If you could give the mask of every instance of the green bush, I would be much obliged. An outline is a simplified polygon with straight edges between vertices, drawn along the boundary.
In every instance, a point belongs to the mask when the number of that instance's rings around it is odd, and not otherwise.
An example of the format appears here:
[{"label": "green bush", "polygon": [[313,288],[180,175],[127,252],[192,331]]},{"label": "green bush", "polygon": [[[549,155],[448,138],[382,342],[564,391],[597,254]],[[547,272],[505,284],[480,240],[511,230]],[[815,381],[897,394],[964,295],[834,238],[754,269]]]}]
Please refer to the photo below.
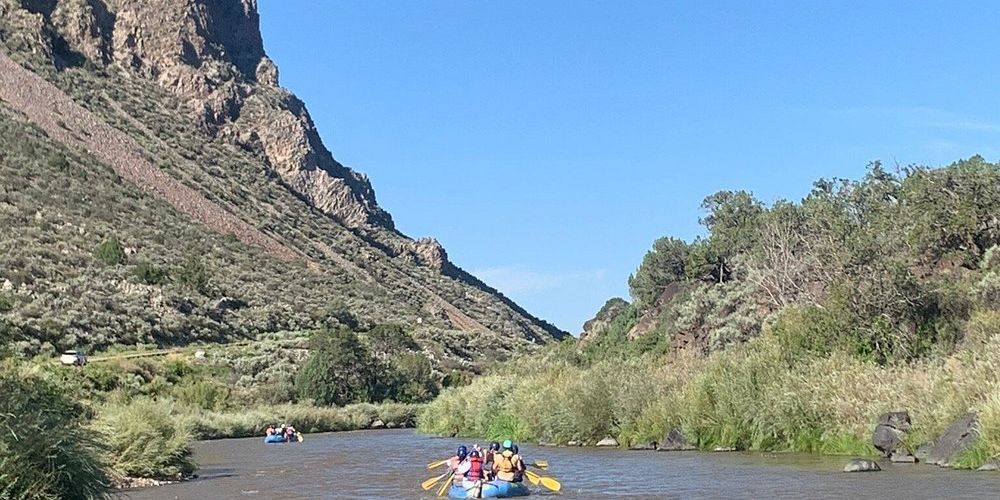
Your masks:
[{"label": "green bush", "polygon": [[167,282],[168,274],[164,269],[158,267],[147,261],[141,261],[132,269],[132,274],[143,283],[150,285],[161,285]]},{"label": "green bush", "polygon": [[22,376],[13,365],[0,363],[0,429],[5,438],[0,439],[0,499],[90,499],[107,497],[108,483],[100,456],[99,440],[84,425],[85,409],[68,398],[61,390],[49,383],[29,376]]},{"label": "green bush", "polygon": [[375,391],[375,360],[355,333],[343,327],[319,331],[310,336],[310,346],[311,350],[309,358],[296,375],[295,386],[300,398],[310,399],[321,405],[334,405],[341,406],[351,403],[371,401]]},{"label": "green bush", "polygon": [[126,260],[126,255],[124,249],[117,237],[111,237],[100,244],[94,251],[94,257],[99,261],[107,265],[118,265],[123,264]]},{"label": "green bush", "polygon": [[191,449],[192,431],[187,419],[174,417],[171,403],[144,398],[137,398],[126,404],[113,404],[102,407],[94,426],[106,436],[110,462],[113,470],[122,475],[136,477],[174,477],[179,474],[189,473],[195,470]]}]

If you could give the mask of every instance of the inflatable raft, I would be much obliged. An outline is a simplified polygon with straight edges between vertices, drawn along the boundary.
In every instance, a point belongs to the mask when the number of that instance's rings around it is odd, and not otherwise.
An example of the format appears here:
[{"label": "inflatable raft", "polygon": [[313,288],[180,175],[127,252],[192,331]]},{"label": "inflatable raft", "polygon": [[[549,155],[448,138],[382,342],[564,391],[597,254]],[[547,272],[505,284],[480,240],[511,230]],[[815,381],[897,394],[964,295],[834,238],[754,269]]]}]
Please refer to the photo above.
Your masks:
[{"label": "inflatable raft", "polygon": [[[281,443],[285,443],[286,441],[283,435],[279,434],[272,434],[264,438],[264,443],[269,444]],[[288,442],[303,442],[303,437],[301,433],[297,433],[295,439]]]},{"label": "inflatable raft", "polygon": [[491,481],[482,483],[481,489],[478,487],[467,488],[462,486],[452,486],[449,491],[449,498],[505,498],[525,496],[530,495],[530,489],[523,483],[519,483],[503,481]]}]

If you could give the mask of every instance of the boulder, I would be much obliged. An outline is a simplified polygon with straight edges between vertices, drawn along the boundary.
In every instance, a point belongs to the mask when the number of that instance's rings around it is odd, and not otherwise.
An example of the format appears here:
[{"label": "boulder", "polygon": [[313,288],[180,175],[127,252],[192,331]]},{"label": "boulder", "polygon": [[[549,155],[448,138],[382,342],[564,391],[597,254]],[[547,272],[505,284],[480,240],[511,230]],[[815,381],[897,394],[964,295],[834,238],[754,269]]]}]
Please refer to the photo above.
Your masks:
[{"label": "boulder", "polygon": [[632,451],[654,451],[657,449],[658,443],[654,441],[643,443],[638,443],[631,446],[628,449]]},{"label": "boulder", "polygon": [[729,446],[731,447],[715,447],[712,452],[733,452],[737,451],[737,447],[733,447]]},{"label": "boulder", "polygon": [[567,442],[567,446],[582,446],[583,444],[582,442],[575,440],[571,440]]},{"label": "boulder", "polygon": [[895,453],[902,443],[903,432],[887,425],[880,424],[876,426],[872,436],[872,442],[874,447],[881,452],[884,457],[888,457]]},{"label": "boulder", "polygon": [[976,470],[980,471],[996,471],[1000,470],[1000,459],[996,458],[992,458],[988,460]]},{"label": "boulder", "polygon": [[897,411],[895,412],[888,412],[881,415],[880,416],[877,423],[879,425],[885,425],[904,432],[908,432],[910,430],[912,425],[910,417],[907,411]]},{"label": "boulder", "polygon": [[842,471],[847,472],[867,472],[880,471],[881,469],[879,465],[875,461],[866,459],[851,459]]},{"label": "boulder", "polygon": [[916,457],[912,454],[905,448],[900,448],[893,452],[890,458],[891,462],[896,463],[916,463],[917,461]]},{"label": "boulder", "polygon": [[872,440],[873,446],[881,452],[884,457],[891,457],[902,444],[905,433],[911,429],[911,422],[910,417],[907,411],[886,412],[879,416],[878,420],[872,435]]},{"label": "boulder", "polygon": [[657,448],[657,451],[682,451],[695,450],[696,448],[690,444],[686,437],[683,435],[679,429],[674,428],[664,438]]},{"label": "boulder", "polygon": [[386,424],[380,419],[376,419],[375,421],[370,424],[370,428],[373,429],[382,429],[386,427]]},{"label": "boulder", "polygon": [[387,423],[386,424],[386,428],[391,429],[395,429],[399,427],[399,425],[395,422],[391,421]]},{"label": "boulder", "polygon": [[976,427],[976,414],[971,412],[963,415],[954,421],[935,441],[928,454],[926,462],[949,468],[956,458],[963,452],[968,449],[978,441],[979,437]]},{"label": "boulder", "polygon": [[915,458],[919,461],[926,461],[930,453],[931,448],[934,446],[934,442],[929,441],[923,443],[919,445],[914,453]]},{"label": "boulder", "polygon": [[597,447],[618,447],[619,445],[618,441],[611,437],[607,437],[595,443]]}]

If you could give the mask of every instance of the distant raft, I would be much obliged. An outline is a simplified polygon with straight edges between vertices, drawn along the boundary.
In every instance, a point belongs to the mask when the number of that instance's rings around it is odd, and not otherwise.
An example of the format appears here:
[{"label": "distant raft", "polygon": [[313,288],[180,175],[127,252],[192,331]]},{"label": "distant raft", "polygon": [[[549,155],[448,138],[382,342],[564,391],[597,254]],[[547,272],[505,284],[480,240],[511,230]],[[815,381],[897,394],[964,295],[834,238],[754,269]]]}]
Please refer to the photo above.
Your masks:
[{"label": "distant raft", "polygon": [[264,438],[264,443],[269,444],[273,444],[289,442],[302,442],[304,439],[302,433],[297,433],[295,438],[291,441],[287,441],[283,435],[279,434],[275,434],[269,435]]},{"label": "distant raft", "polygon": [[530,490],[524,483],[501,481],[497,480],[482,483],[481,491],[477,491],[481,488],[477,486],[470,488],[455,485],[450,488],[449,493],[449,498],[506,498],[526,496],[530,495]]}]

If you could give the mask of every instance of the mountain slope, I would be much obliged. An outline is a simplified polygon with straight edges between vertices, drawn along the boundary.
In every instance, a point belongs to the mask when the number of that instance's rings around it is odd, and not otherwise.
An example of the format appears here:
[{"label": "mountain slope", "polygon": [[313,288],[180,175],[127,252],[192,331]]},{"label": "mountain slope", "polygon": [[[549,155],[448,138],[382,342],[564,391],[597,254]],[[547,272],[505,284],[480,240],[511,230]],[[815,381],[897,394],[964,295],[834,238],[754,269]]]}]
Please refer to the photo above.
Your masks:
[{"label": "mountain slope", "polygon": [[315,328],[343,318],[345,308],[364,322],[394,321],[414,326],[425,350],[441,360],[475,360],[486,347],[510,353],[565,336],[449,262],[443,249],[432,240],[413,240],[395,231],[390,215],[378,207],[368,179],[336,162],[322,144],[303,104],[277,85],[277,70],[263,52],[253,1],[186,2],[70,0],[39,2],[0,0],[0,122],[3,140],[0,221],[8,230],[0,238],[0,307],[10,328],[26,339],[23,350],[80,346],[99,347],[114,343],[184,343],[196,340],[223,340],[285,329]]}]

